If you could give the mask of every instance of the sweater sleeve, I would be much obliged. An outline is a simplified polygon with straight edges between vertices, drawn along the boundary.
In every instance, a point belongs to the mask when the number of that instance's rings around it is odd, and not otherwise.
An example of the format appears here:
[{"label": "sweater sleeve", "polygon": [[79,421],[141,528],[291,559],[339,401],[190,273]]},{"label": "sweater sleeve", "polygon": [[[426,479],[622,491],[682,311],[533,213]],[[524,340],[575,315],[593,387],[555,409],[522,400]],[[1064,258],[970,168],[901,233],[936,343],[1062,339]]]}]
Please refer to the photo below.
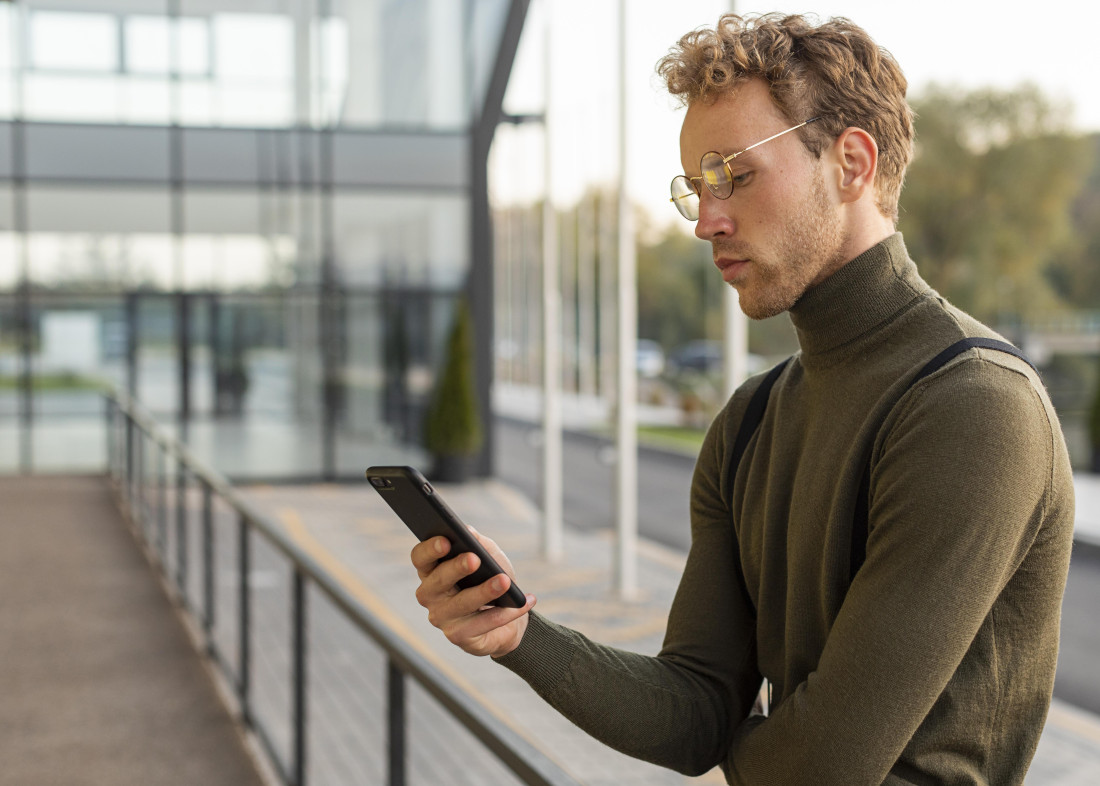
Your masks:
[{"label": "sweater sleeve", "polygon": [[[815,670],[764,719],[752,716],[736,730],[726,767],[730,783],[801,784],[811,776],[815,783],[882,784],[952,678],[998,598],[1036,542],[1050,535],[1042,531],[1054,488],[1063,489],[1053,416],[1033,382],[1022,370],[972,357],[949,365],[912,388],[886,424],[872,460],[867,555],[844,600]],[[1049,559],[1029,560],[1027,570],[1050,575],[1025,602],[1057,616],[1058,580],[1065,582],[1060,550],[1052,547]],[[1016,610],[996,620],[996,639],[1006,641],[1035,634],[1025,629],[1035,608]]]},{"label": "sweater sleeve", "polygon": [[702,774],[724,761],[734,729],[749,714],[762,680],[756,666],[753,614],[738,572],[729,567],[736,548],[731,532],[729,508],[719,489],[724,448],[724,413],[711,426],[699,458],[692,489],[692,546],[670,614],[664,645],[658,656],[645,656],[595,643],[576,631],[557,625],[534,613],[519,648],[498,661],[526,680],[548,703],[592,736],[623,753],[688,774]]}]

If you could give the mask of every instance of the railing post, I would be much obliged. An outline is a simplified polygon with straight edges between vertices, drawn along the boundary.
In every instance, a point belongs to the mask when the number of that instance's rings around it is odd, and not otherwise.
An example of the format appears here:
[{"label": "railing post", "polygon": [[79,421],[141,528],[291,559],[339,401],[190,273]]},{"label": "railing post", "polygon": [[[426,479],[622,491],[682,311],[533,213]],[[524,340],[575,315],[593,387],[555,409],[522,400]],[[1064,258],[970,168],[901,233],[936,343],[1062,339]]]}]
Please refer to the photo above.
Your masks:
[{"label": "railing post", "polygon": [[162,572],[166,576],[170,575],[167,539],[167,464],[165,452],[162,446],[153,437],[153,443],[157,451],[157,518],[156,549],[158,554]]},{"label": "railing post", "polygon": [[293,702],[292,715],[293,737],[293,755],[292,774],[294,786],[305,786],[306,781],[307,741],[307,692],[306,688],[307,668],[306,628],[307,624],[305,588],[306,584],[305,577],[300,567],[295,565],[293,579],[292,663],[293,681]]},{"label": "railing post", "polygon": [[203,597],[202,603],[203,613],[203,627],[206,633],[208,648],[213,652],[213,628],[215,621],[214,576],[214,553],[213,530],[212,489],[209,483],[203,480],[202,485],[203,502],[202,507]]},{"label": "railing post", "polygon": [[405,742],[406,720],[405,685],[405,675],[391,657],[387,659],[388,743],[389,786],[406,786],[406,746]]},{"label": "railing post", "polygon": [[187,587],[189,546],[188,542],[186,497],[188,489],[187,474],[186,467],[182,461],[177,460],[176,495],[176,531],[177,565],[176,584],[181,599],[185,606],[189,605]]},{"label": "railing post", "polygon": [[110,481],[113,481],[115,476],[115,460],[116,440],[114,432],[114,400],[108,396],[104,396],[105,408],[105,426],[106,448],[106,473]]},{"label": "railing post", "polygon": [[125,424],[125,451],[125,475],[123,479],[123,490],[122,495],[127,501],[127,508],[132,520],[134,512],[134,422],[127,411],[127,424]]},{"label": "railing post", "polygon": [[136,433],[135,452],[135,483],[137,502],[137,528],[141,533],[143,541],[148,541],[148,534],[146,530],[146,504],[144,484],[144,440],[145,436],[143,430],[139,427]]},{"label": "railing post", "polygon": [[238,531],[239,582],[239,697],[241,705],[242,718],[247,725],[251,726],[251,715],[249,710],[250,616],[250,594],[249,579],[250,569],[249,522],[242,512],[239,516]]}]

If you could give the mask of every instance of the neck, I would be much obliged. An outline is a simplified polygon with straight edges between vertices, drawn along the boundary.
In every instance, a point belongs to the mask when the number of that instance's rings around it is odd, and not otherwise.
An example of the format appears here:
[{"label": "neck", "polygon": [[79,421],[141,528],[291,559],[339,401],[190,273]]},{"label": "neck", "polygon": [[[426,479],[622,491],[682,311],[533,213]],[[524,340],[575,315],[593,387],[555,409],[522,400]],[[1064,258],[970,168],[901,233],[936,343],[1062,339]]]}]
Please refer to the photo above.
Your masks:
[{"label": "neck", "polygon": [[845,230],[845,240],[842,247],[842,258],[844,262],[837,269],[877,245],[897,232],[894,222],[882,214],[872,201],[861,200],[857,203],[849,206]]}]

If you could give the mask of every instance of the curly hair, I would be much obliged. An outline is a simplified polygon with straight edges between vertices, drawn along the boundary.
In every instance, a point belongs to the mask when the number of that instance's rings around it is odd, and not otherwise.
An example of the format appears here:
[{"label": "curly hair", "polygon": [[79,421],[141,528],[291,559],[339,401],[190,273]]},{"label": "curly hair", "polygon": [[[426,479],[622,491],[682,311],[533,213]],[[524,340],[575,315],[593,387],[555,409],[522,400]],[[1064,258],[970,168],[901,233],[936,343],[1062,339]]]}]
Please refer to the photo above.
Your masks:
[{"label": "curly hair", "polygon": [[843,17],[814,25],[805,16],[773,14],[751,17],[723,14],[714,29],[704,28],[687,33],[656,66],[670,93],[686,104],[712,101],[754,77],[767,81],[773,102],[793,125],[815,116],[822,119],[799,130],[803,142],[816,157],[848,127],[858,127],[868,132],[878,144],[879,158],[876,179],[876,204],[881,213],[897,222],[899,201],[904,175],[912,155],[913,113],[906,100],[907,80],[891,54],[876,44],[864,30]]}]

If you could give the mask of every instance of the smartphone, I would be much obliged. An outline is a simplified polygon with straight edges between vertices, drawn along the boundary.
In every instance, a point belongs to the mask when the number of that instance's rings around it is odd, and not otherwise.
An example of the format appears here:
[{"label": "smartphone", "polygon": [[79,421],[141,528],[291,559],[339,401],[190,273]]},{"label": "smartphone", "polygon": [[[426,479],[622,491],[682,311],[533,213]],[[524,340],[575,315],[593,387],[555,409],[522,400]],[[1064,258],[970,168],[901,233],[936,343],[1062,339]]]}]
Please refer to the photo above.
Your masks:
[{"label": "smartphone", "polygon": [[[369,482],[412,532],[422,541],[438,536],[445,536],[453,546],[447,558],[471,551],[479,557],[480,565],[475,573],[460,580],[458,586],[465,589],[481,584],[504,571],[417,469],[407,466],[377,466],[367,469],[366,475]],[[502,596],[492,601],[492,605],[520,608],[526,604],[525,595],[513,581]]]}]

